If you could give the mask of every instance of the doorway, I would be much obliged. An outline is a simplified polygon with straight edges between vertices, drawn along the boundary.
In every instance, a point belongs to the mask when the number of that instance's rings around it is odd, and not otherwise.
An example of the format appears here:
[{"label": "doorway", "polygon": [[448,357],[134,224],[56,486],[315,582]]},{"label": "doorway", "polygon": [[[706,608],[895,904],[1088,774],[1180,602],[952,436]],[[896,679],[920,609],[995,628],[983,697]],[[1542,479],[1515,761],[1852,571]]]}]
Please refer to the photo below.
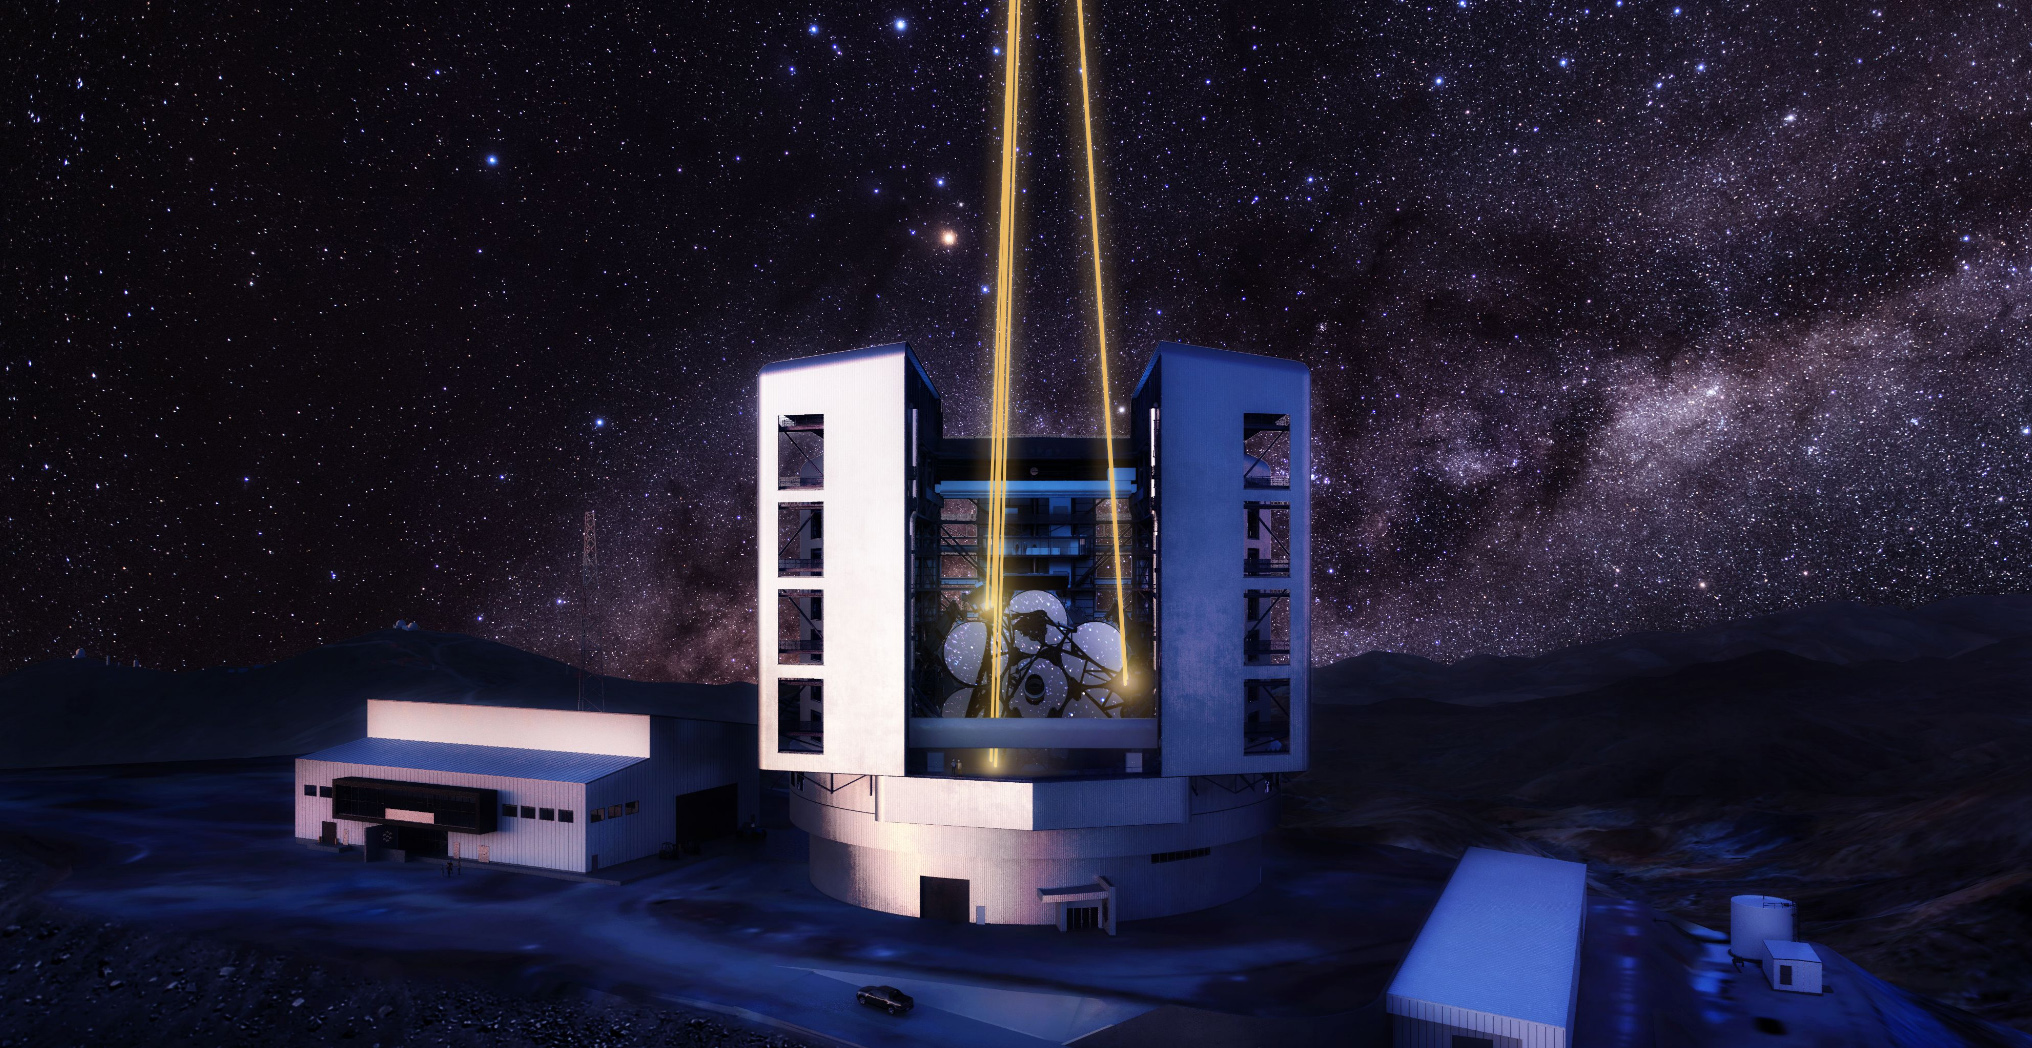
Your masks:
[{"label": "doorway", "polygon": [[735,834],[738,830],[739,791],[737,784],[728,784],[677,796],[675,802],[674,842],[683,848]]},{"label": "doorway", "polygon": [[403,825],[396,827],[398,846],[408,858],[448,858],[448,840],[446,831],[427,827]]},{"label": "doorway", "polygon": [[1100,904],[1084,906],[1067,906],[1065,913],[1065,926],[1068,931],[1098,929],[1102,927],[1101,908]]},{"label": "doorway", "polygon": [[959,879],[920,876],[920,916],[925,919],[940,920],[956,923],[967,923],[970,911],[970,881]]}]

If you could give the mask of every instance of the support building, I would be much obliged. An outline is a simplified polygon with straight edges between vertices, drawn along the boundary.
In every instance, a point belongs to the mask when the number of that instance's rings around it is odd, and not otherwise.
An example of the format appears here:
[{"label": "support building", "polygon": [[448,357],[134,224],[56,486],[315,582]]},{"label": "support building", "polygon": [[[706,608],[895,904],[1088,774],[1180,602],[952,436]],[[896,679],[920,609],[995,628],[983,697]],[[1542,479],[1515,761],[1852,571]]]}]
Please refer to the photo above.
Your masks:
[{"label": "support building", "polygon": [[1572,1040],[1586,911],[1586,868],[1584,864],[1479,848],[1468,848],[1388,988],[1385,998],[1396,1048],[1569,1048]]},{"label": "support building", "polygon": [[453,858],[586,874],[660,852],[666,845],[682,846],[733,833],[756,815],[759,785],[752,760],[752,724],[658,715],[393,700],[368,700],[367,736],[296,760],[296,837],[363,847],[368,856]]},{"label": "support building", "polygon": [[1159,345],[1119,425],[1113,460],[1100,438],[1014,437],[1008,442],[1002,673],[997,680],[982,603],[990,471],[989,440],[945,438],[939,394],[905,344],[775,363],[760,373],[759,514],[760,766],[790,773],[792,821],[811,834],[811,879],[826,894],[871,909],[954,921],[1096,927],[1212,906],[1243,895],[1260,882],[1262,836],[1275,826],[1280,778],[1306,767],[1309,370],[1294,361],[1167,343]]}]

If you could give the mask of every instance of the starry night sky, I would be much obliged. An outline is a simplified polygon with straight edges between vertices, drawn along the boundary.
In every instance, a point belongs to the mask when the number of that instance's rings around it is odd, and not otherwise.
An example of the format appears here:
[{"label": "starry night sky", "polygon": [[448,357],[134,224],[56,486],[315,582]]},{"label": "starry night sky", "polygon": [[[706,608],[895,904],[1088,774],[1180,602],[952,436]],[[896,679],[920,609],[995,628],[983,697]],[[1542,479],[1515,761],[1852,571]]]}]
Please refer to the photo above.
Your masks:
[{"label": "starry night sky", "polygon": [[[951,430],[980,433],[985,416],[1002,10],[971,4],[44,5],[16,8],[5,29],[8,149],[0,150],[0,371],[5,423],[0,670],[80,648],[161,668],[261,662],[408,618],[569,658],[575,649],[579,515],[601,512],[606,667],[643,678],[751,679],[753,372],[776,359],[907,339],[946,395]],[[2032,345],[2022,267],[2032,267],[2032,23],[2017,5],[1451,1],[1436,3],[1092,5],[1117,401],[1160,338],[1301,358],[1315,370],[1316,662],[1383,647],[1440,657],[1537,651],[1637,629],[1681,627],[1835,598],[1885,603],[2027,588],[2032,576]],[[1036,3],[1028,13],[1017,394],[1020,431],[1096,432],[1099,425],[1068,4]]]}]

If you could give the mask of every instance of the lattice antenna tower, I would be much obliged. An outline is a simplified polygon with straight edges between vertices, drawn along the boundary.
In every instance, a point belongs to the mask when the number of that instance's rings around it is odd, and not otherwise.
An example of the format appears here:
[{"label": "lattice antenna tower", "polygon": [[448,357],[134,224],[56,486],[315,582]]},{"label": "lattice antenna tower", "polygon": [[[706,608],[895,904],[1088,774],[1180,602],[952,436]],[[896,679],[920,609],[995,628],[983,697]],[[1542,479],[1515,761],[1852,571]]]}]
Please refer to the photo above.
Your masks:
[{"label": "lattice antenna tower", "polygon": [[[600,666],[595,665],[601,650],[592,643],[592,621],[597,597],[598,563],[596,528],[596,511],[588,509],[584,515],[580,569],[579,630],[579,654],[577,672],[577,710],[604,712],[604,678],[599,675]],[[589,689],[588,677],[593,678]]]}]

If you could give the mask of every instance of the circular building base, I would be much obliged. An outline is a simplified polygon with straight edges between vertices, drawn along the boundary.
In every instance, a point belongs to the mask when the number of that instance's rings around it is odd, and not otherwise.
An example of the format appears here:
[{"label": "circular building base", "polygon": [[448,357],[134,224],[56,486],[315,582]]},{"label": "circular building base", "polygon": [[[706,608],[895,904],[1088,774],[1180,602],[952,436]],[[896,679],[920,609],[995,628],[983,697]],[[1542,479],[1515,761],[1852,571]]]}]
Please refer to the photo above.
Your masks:
[{"label": "circular building base", "polygon": [[903,915],[992,924],[1065,924],[1067,909],[1093,908],[1084,918],[1105,924],[1199,910],[1239,898],[1260,884],[1262,836],[1276,825],[1276,794],[1263,779],[1224,784],[1176,781],[1186,800],[1178,822],[1038,829],[954,824],[987,821],[962,810],[941,814],[941,823],[886,821],[877,816],[876,789],[833,788],[814,775],[791,792],[791,821],[810,834],[810,877],[819,891],[850,904]]}]

